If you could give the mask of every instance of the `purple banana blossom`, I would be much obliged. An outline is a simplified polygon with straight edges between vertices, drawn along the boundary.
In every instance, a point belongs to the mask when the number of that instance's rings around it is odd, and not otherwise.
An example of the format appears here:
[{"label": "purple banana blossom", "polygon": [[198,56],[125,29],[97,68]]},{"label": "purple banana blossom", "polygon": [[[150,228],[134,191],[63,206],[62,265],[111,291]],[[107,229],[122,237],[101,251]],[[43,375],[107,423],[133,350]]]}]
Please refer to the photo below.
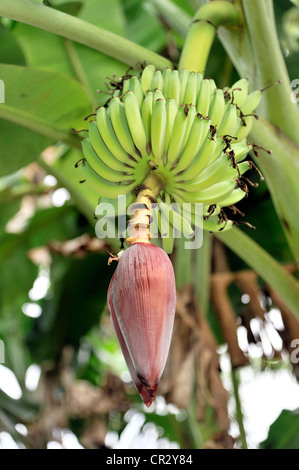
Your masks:
[{"label": "purple banana blossom", "polygon": [[130,246],[122,255],[112,278],[108,292],[108,304],[117,337],[133,381],[145,404],[149,407],[155,395],[159,381],[165,366],[170,345],[174,320],[176,300],[175,278],[172,263],[164,250],[150,243],[137,242]]}]

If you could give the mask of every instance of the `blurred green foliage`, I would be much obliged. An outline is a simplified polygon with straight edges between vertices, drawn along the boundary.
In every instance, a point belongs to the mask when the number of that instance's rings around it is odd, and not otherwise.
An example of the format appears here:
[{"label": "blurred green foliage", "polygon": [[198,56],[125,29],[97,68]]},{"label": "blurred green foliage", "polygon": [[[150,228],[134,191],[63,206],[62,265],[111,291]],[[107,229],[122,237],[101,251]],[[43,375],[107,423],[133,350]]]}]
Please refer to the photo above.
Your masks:
[{"label": "blurred green foliage", "polygon": [[[86,233],[93,235],[92,210],[96,202],[96,194],[88,194],[82,199],[85,189],[77,184],[74,172],[74,164],[80,156],[78,150],[68,150],[53,164],[52,173],[56,176],[58,186],[65,186],[73,197],[61,207],[54,207],[51,195],[56,188],[43,187],[37,195],[36,190],[42,169],[33,166],[35,176],[31,177],[25,167],[36,160],[51,173],[51,163],[42,162],[39,155],[47,146],[57,144],[55,139],[38,130],[44,125],[64,132],[67,139],[71,134],[71,128],[84,129],[84,117],[97,106],[104,104],[108,97],[96,90],[106,90],[105,83],[114,74],[118,77],[126,72],[128,66],[104,54],[34,27],[1,18],[0,23],[0,78],[5,81],[6,102],[15,117],[8,120],[0,120],[0,315],[0,336],[6,347],[5,365],[14,372],[23,390],[23,397],[17,402],[0,391],[0,410],[13,425],[21,420],[27,423],[35,420],[41,404],[25,387],[26,371],[31,364],[59,363],[65,345],[71,345],[74,351],[73,370],[74,375],[95,385],[104,384],[104,373],[110,368],[119,373],[125,366],[114,334],[105,334],[101,326],[107,317],[106,294],[114,267],[107,267],[107,255],[103,249],[101,253],[86,253],[80,258],[52,253],[48,269],[50,286],[45,296],[36,301],[43,312],[39,318],[27,317],[22,311],[22,306],[30,301],[29,292],[44,264],[33,263],[28,250],[49,246],[52,241],[66,242]],[[47,0],[45,4],[116,33],[156,52],[167,55],[170,45],[179,51],[183,40],[163,22],[150,2],[143,0]],[[293,260],[265,182],[260,183],[259,189],[251,188],[249,196],[238,207],[246,214],[245,219],[257,228],[249,235],[282,264]],[[278,31],[283,49],[288,51],[286,62],[291,79],[299,77],[298,44],[298,8],[286,0],[278,0],[275,4]],[[271,426],[268,439],[261,444],[261,448],[298,448],[298,414],[285,409],[275,423]],[[213,78],[219,87],[229,86],[237,80],[238,74],[218,38],[213,45],[206,75]],[[167,439],[179,442],[182,448],[191,444],[189,424],[181,424],[172,415],[162,416],[155,413],[147,415],[147,420],[163,428]],[[24,195],[31,205],[31,212],[17,233],[8,233],[7,224],[24,205]],[[223,340],[216,315],[211,310],[209,318],[211,327],[220,344]],[[232,270],[244,269],[246,265],[227,249],[228,262]],[[200,2],[177,0],[174,2],[191,15]],[[241,311],[240,292],[230,292],[236,313]],[[82,364],[78,358],[85,343],[89,352],[87,361]],[[127,394],[132,406],[136,405],[136,393]],[[76,425],[74,418],[73,426],[80,433],[84,427],[79,419]],[[111,362],[103,360],[103,356],[115,358]],[[0,430],[4,421],[0,413]],[[31,117],[36,125],[28,125]],[[46,208],[40,201],[46,199]],[[257,173],[252,179],[258,181]],[[292,28],[295,21],[297,29]]]}]

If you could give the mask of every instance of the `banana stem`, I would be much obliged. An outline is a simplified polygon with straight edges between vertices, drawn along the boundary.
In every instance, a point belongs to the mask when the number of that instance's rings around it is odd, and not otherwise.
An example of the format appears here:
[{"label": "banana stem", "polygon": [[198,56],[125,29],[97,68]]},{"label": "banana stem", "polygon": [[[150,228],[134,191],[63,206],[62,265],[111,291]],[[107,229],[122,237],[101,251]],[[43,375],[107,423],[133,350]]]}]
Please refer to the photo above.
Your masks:
[{"label": "banana stem", "polygon": [[78,79],[81,83],[85,89],[88,95],[93,108],[96,108],[97,102],[95,96],[95,91],[93,91],[83,66],[80,60],[73,42],[65,38],[64,42],[65,48],[74,71]]},{"label": "banana stem", "polygon": [[125,38],[75,17],[46,6],[41,3],[37,3],[30,0],[0,0],[0,16],[31,25],[61,36],[75,41],[90,47],[129,65],[136,66],[145,61],[156,66],[154,67],[161,69],[168,67],[172,67],[172,63],[167,59]]},{"label": "banana stem", "polygon": [[299,282],[290,274],[272,257],[261,247],[253,240],[238,228],[235,227],[227,232],[215,233],[214,235],[229,248],[241,258],[244,262],[258,273],[264,281],[270,285],[283,299],[296,316],[299,318]]},{"label": "banana stem", "polygon": [[72,135],[70,132],[60,129],[52,124],[24,111],[5,104],[1,104],[0,109],[0,118],[4,119],[8,121],[33,131],[55,141],[60,141],[64,143],[77,150],[81,150],[81,144],[80,140],[77,135]]},{"label": "banana stem", "polygon": [[177,290],[188,284],[192,282],[192,250],[185,248],[185,241],[186,241],[185,237],[181,234],[182,236],[176,240],[175,251],[175,259],[174,266],[176,282]]},{"label": "banana stem", "polygon": [[247,23],[249,31],[257,69],[259,84],[261,88],[265,87],[282,79],[282,83],[269,89],[264,95],[263,101],[266,113],[265,117],[279,128],[295,142],[299,145],[299,136],[298,132],[299,124],[299,117],[298,108],[290,99],[291,91],[290,80],[282,53],[277,34],[274,16],[272,0],[244,0],[243,3]]},{"label": "banana stem", "polygon": [[[168,0],[150,0],[150,2],[154,7],[157,11],[157,12],[163,19],[167,24],[171,23],[172,28],[176,31],[184,38],[188,30],[191,20],[190,15],[172,1]],[[169,18],[171,20],[169,23]]]},{"label": "banana stem", "polygon": [[239,427],[240,435],[240,439],[242,446],[243,450],[248,448],[245,429],[244,424],[244,419],[239,392],[240,377],[239,376],[240,373],[238,369],[231,368],[231,376],[233,387],[235,402],[235,416]]},{"label": "banana stem", "polygon": [[256,143],[272,150],[272,154],[254,158],[256,163],[265,177],[277,214],[279,218],[295,260],[299,261],[299,219],[298,215],[299,199],[298,187],[299,171],[299,146],[278,129],[270,123],[260,117],[258,122],[254,122],[251,133],[252,139]]},{"label": "banana stem", "polygon": [[202,313],[205,315],[207,314],[209,304],[210,284],[211,258],[212,240],[211,235],[208,231],[203,231],[203,241],[202,245],[200,249],[196,250],[195,257],[195,270],[194,274],[195,284],[195,289],[196,293]]},{"label": "banana stem", "polygon": [[129,236],[126,240],[127,244],[131,245],[135,243],[149,243],[151,238],[150,229],[151,208],[151,204],[155,201],[157,196],[163,187],[163,181],[159,178],[160,177],[152,172],[147,177],[139,188],[136,188],[137,192],[136,200],[131,209],[132,209],[133,215],[129,222]]},{"label": "banana stem", "polygon": [[195,15],[189,29],[181,55],[178,68],[196,72],[204,73],[207,61],[216,33],[217,28],[221,25],[232,26],[238,25],[239,21],[239,15],[237,10],[234,5],[227,1],[220,0],[211,2],[202,6]]}]

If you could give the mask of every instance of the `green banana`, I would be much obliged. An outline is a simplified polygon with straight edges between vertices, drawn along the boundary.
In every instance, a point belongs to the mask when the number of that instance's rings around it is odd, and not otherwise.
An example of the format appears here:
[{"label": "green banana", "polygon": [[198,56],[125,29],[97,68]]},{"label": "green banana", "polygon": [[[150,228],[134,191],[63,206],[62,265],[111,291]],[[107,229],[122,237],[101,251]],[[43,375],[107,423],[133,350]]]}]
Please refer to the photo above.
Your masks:
[{"label": "green banana", "polygon": [[118,160],[129,165],[134,161],[136,162],[136,159],[132,156],[130,157],[120,144],[113,129],[112,124],[107,114],[106,108],[100,107],[97,112],[96,120],[99,132],[106,146],[109,150],[115,157]]},{"label": "green banana", "polygon": [[159,209],[157,213],[158,221],[158,225],[159,231],[161,235],[162,246],[166,253],[171,253],[173,250],[174,243],[173,230],[170,228],[169,219],[168,213],[164,210],[163,209],[162,202],[158,197],[157,202],[158,200]]},{"label": "green banana", "polygon": [[100,197],[105,196],[103,197],[114,198],[118,195],[125,195],[133,190],[141,182],[133,181],[122,181],[122,184],[120,184],[104,179],[93,170],[87,161],[85,161],[81,164],[77,166],[80,177],[80,183],[85,182],[98,193]]},{"label": "green banana", "polygon": [[153,105],[156,100],[165,100],[165,98],[162,92],[160,91],[162,90],[157,89],[153,91]]},{"label": "green banana", "polygon": [[153,77],[150,90],[160,89],[159,90],[163,91],[163,78],[162,74],[160,70],[156,70],[158,71],[155,71]]},{"label": "green banana", "polygon": [[223,181],[225,182],[220,182],[208,188],[198,192],[198,193],[186,191],[181,190],[176,188],[173,194],[174,199],[178,202],[195,202],[206,204],[217,204],[228,197],[234,189],[236,185],[235,181]]},{"label": "green banana", "polygon": [[172,71],[173,70],[169,68],[165,68],[162,73],[163,81],[163,94],[165,98],[166,100],[168,96],[168,90],[170,78]]},{"label": "green banana", "polygon": [[177,174],[189,167],[198,153],[208,133],[210,126],[210,121],[201,117],[198,113],[194,119],[192,127],[188,137],[188,140],[184,148],[180,157],[177,165],[173,171]]},{"label": "green banana", "polygon": [[184,104],[192,105],[196,106],[197,94],[197,81],[196,74],[192,71],[189,75],[187,84],[185,92],[182,100],[180,101]]},{"label": "green banana", "polygon": [[189,77],[189,71],[186,69],[181,69],[183,70],[179,70],[180,89],[180,104],[189,104],[184,101],[184,99],[185,93]]},{"label": "green banana", "polygon": [[129,89],[129,87],[130,83],[129,78],[127,79],[123,82],[122,95],[124,95]]},{"label": "green banana", "polygon": [[135,195],[132,192],[120,197],[125,199],[125,204],[119,204],[119,198],[110,199],[112,198],[101,197],[97,206],[95,210],[95,216],[98,217],[102,215],[104,210],[106,212],[106,216],[111,217],[115,216],[126,215],[128,206],[130,206],[136,199]]},{"label": "green banana", "polygon": [[208,116],[209,109],[210,103],[210,84],[208,79],[202,79],[200,89],[198,93],[197,99],[196,106],[197,113],[200,113],[203,117]]},{"label": "green banana", "polygon": [[[190,220],[193,226],[198,227],[211,232],[221,231],[228,230],[232,227],[233,223],[231,220],[225,221],[220,220],[217,213],[213,213],[213,215],[205,216],[201,216],[191,211],[190,216]],[[219,210],[220,212],[220,207]]]},{"label": "green banana", "polygon": [[[258,91],[248,94],[248,80],[242,78],[225,91],[217,89],[213,79],[203,79],[202,74],[181,70],[156,70],[152,64],[144,68],[139,78],[130,75],[123,83],[123,89],[118,91],[119,98],[114,94],[105,107],[98,108],[96,122],[90,122],[88,138],[81,141],[84,157],[78,165],[82,174],[81,182],[85,180],[103,197],[114,200],[118,194],[128,194],[134,199],[133,190],[146,180],[147,175],[156,175],[163,186],[158,198],[161,206],[155,221],[162,235],[166,232],[167,237],[161,236],[162,247],[169,253],[173,250],[174,236],[172,228],[193,235],[192,225],[201,226],[208,231],[228,230],[234,223],[227,220],[221,208],[234,204],[246,196],[238,180],[248,169],[249,165],[244,159],[251,148],[245,140],[251,128],[254,117],[253,113],[261,98],[262,92]],[[178,204],[193,204],[189,215],[181,214],[170,204],[172,198]],[[200,215],[196,210],[196,202],[202,205]]]},{"label": "green banana", "polygon": [[177,105],[180,105],[180,96],[181,86],[179,78],[179,73],[177,70],[173,70],[171,73],[169,81],[168,91],[167,98],[171,98],[175,99]]},{"label": "green banana", "polygon": [[251,146],[244,142],[238,142],[240,143],[232,144],[231,146],[231,150],[233,150],[234,154],[234,158],[236,162],[237,163],[241,162],[247,155],[250,151],[251,150]]},{"label": "green banana", "polygon": [[230,166],[227,170],[223,172],[222,181],[225,181],[231,179],[237,178],[241,175],[242,175],[247,171],[248,171],[250,167],[248,161],[243,162],[238,164],[238,169],[237,169],[232,166]]},{"label": "green banana", "polygon": [[210,107],[208,113],[211,120],[211,124],[216,127],[219,128],[219,126],[222,120],[225,110],[225,101],[223,91],[219,89],[216,89],[212,97]]},{"label": "green banana", "polygon": [[209,231],[209,232],[226,231],[232,228],[234,222],[230,220],[224,221],[219,220],[217,217],[211,217],[207,219],[204,219],[202,225],[203,229]]},{"label": "green banana", "polygon": [[212,79],[208,79],[209,83],[210,100],[211,103],[211,99],[215,92],[217,88],[215,81]]},{"label": "green banana", "polygon": [[231,96],[231,102],[235,104],[239,107],[241,108],[245,101],[248,95],[248,87],[249,83],[248,79],[243,78],[234,83],[233,85],[229,90],[229,92]]},{"label": "green banana", "polygon": [[134,156],[137,155],[136,150],[127,122],[124,104],[121,102],[119,98],[112,98],[109,104],[110,113],[110,117],[115,134],[124,150],[130,155]]},{"label": "green banana", "polygon": [[148,91],[144,99],[141,110],[141,114],[146,136],[146,145],[147,153],[150,154],[151,150],[151,125],[153,106],[153,92],[149,91]]},{"label": "green banana", "polygon": [[132,91],[128,91],[124,97],[125,112],[127,120],[131,135],[136,147],[140,151],[141,155],[147,154],[147,144],[146,133],[144,128],[142,119],[137,98]]},{"label": "green banana", "polygon": [[120,183],[124,179],[135,177],[132,173],[128,173],[124,171],[122,172],[117,171],[113,170],[109,167],[100,159],[95,151],[92,146],[88,138],[82,140],[82,148],[84,156],[89,164],[96,173],[101,175],[105,179],[114,182]]},{"label": "green banana", "polygon": [[129,165],[118,160],[115,157],[108,149],[105,144],[98,130],[97,124],[93,120],[89,124],[89,139],[92,146],[100,159],[109,167],[113,170],[120,171],[120,172],[127,171],[131,171],[135,168],[136,162],[135,160],[132,160]]},{"label": "green banana", "polygon": [[140,80],[142,90],[144,95],[151,89],[151,85],[153,78],[155,70],[155,68],[154,66],[150,64],[151,65],[147,65],[143,71],[141,77],[141,82]]},{"label": "green banana", "polygon": [[237,109],[235,104],[228,104],[226,108],[226,110],[218,130],[218,134],[223,136],[228,135],[235,136],[235,130],[238,124],[238,116]]},{"label": "green banana", "polygon": [[139,108],[141,107],[143,101],[144,95],[141,84],[137,77],[134,76],[129,79],[129,86],[128,91],[132,91],[136,97],[138,102]]},{"label": "green banana", "polygon": [[183,180],[182,182],[178,181],[177,186],[187,191],[196,192],[201,191],[207,188],[212,186],[220,181],[227,170],[229,166],[230,161],[227,155],[223,154],[221,158],[220,158],[210,165],[204,170],[195,178],[189,181]]},{"label": "green banana", "polygon": [[235,204],[241,200],[245,197],[247,193],[242,190],[241,188],[237,188],[225,199],[223,199],[219,204],[218,202],[219,207],[227,207]]},{"label": "green banana", "polygon": [[194,178],[202,172],[206,168],[210,161],[215,151],[217,144],[216,140],[211,139],[207,136],[202,145],[199,151],[193,160],[192,164],[186,168],[182,174],[182,179],[187,179]]},{"label": "green banana", "polygon": [[204,205],[203,208],[203,216],[206,217],[215,216],[219,214],[221,209],[219,205],[213,205],[213,207],[211,210],[211,205]]},{"label": "green banana", "polygon": [[158,204],[151,204],[150,211],[151,209],[151,211],[150,232],[152,240],[151,240],[153,243],[153,240],[157,240],[159,235],[158,217],[158,213],[159,209]]},{"label": "green banana", "polygon": [[182,149],[184,149],[187,143],[190,133],[196,114],[196,110],[195,105],[191,105],[193,104],[187,106],[189,107],[184,109],[186,113],[186,109],[188,109],[187,121],[186,126],[184,137],[182,145]]},{"label": "green banana", "polygon": [[175,117],[173,127],[173,131],[170,139],[169,146],[167,150],[167,162],[166,167],[171,168],[178,158],[181,152],[184,140],[185,133],[187,124],[187,117],[185,111],[185,106],[178,106],[177,113]]},{"label": "green banana", "polygon": [[248,117],[243,117],[242,120],[239,124],[237,129],[235,133],[235,135],[240,142],[244,140],[247,137],[251,130],[253,124],[254,118],[255,120],[254,116],[246,116]]},{"label": "green banana", "polygon": [[178,108],[174,99],[168,99],[166,103],[166,118],[165,139],[165,149],[164,160],[164,164],[166,164],[167,160],[167,150],[168,150],[171,137],[172,136],[174,123]]},{"label": "green banana", "polygon": [[152,114],[151,125],[151,145],[152,151],[156,159],[157,163],[163,165],[163,159],[165,148],[166,124],[166,105],[164,99],[159,99],[155,101]]},{"label": "green banana", "polygon": [[260,103],[262,96],[262,91],[260,90],[255,90],[247,96],[247,97],[243,104],[242,108],[242,112],[244,115],[248,114],[253,113]]},{"label": "green banana", "polygon": [[[177,232],[178,232],[184,235],[185,238],[190,238],[194,235],[194,231],[192,227],[190,222],[179,212],[175,209],[171,209],[170,211],[169,209],[169,217],[170,223],[173,228],[175,231],[175,236]],[[191,218],[190,216],[190,220],[191,222]]]}]

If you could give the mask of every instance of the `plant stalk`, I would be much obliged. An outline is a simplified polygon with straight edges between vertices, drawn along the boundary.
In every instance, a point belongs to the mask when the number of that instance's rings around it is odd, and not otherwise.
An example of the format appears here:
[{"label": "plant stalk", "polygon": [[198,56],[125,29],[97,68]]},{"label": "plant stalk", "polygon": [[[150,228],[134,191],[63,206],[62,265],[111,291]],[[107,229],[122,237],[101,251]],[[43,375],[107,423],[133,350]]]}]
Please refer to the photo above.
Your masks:
[{"label": "plant stalk", "polygon": [[85,90],[88,95],[93,108],[96,108],[97,105],[94,92],[91,87],[88,78],[80,60],[74,45],[72,41],[65,39],[64,41],[65,49],[67,53],[72,66],[77,77],[80,82],[85,89]]},{"label": "plant stalk", "polygon": [[299,170],[299,146],[289,138],[276,127],[261,118],[256,122],[254,122],[251,134],[252,139],[255,143],[272,150],[272,154],[268,155],[261,151],[259,157],[255,157],[255,161],[261,170],[267,183],[277,214],[279,217],[289,245],[295,260],[299,262],[299,194],[298,190]]},{"label": "plant stalk", "polygon": [[276,290],[278,294],[282,297],[285,302],[299,319],[299,282],[290,274],[273,258],[269,254],[247,235],[239,229],[234,226],[232,229],[226,232],[216,233],[213,235],[217,238],[242,259],[247,264],[259,274],[263,280]]},{"label": "plant stalk", "polygon": [[181,8],[173,2],[169,0],[150,0],[150,3],[153,4],[159,15],[162,16],[163,20],[168,23],[170,17],[171,19],[171,24],[172,28],[176,31],[183,37],[185,37],[187,31],[192,19],[188,13],[187,13]]},{"label": "plant stalk", "polygon": [[241,405],[241,401],[239,393],[239,385],[240,381],[239,376],[239,370],[232,367],[231,371],[231,375],[233,387],[234,396],[235,400],[235,416],[239,427],[240,435],[240,439],[242,446],[243,450],[248,448],[245,429],[244,424],[244,419]]},{"label": "plant stalk", "polygon": [[0,16],[31,25],[72,40],[78,42],[101,52],[129,65],[136,67],[144,62],[152,64],[159,69],[163,69],[167,67],[172,67],[172,63],[167,59],[125,38],[86,22],[80,19],[31,0],[0,0]]},{"label": "plant stalk", "polygon": [[289,77],[278,39],[274,18],[273,5],[272,0],[243,0],[243,4],[256,64],[258,73],[258,82],[261,89],[282,79],[282,83],[267,90],[264,95],[263,102],[266,118],[278,127],[299,145],[299,116],[298,107],[291,100],[291,89]]},{"label": "plant stalk", "polygon": [[126,240],[127,244],[131,245],[135,243],[150,243],[151,236],[150,231],[151,205],[153,201],[159,193],[163,186],[162,180],[155,174],[151,172],[145,179],[138,192],[138,188],[136,188],[137,195],[135,203],[133,206],[133,215],[128,224],[129,230],[129,236]]},{"label": "plant stalk", "polygon": [[185,244],[186,240],[182,233],[181,237],[176,239],[175,250],[175,255],[174,266],[176,282],[177,289],[179,289],[193,281],[192,276],[192,250],[185,248]]},{"label": "plant stalk", "polygon": [[195,284],[195,289],[198,300],[200,307],[201,312],[206,315],[208,310],[210,293],[210,282],[211,260],[212,240],[211,235],[208,231],[203,231],[203,242],[201,247],[195,251],[195,270],[194,274]]},{"label": "plant stalk", "polygon": [[186,69],[190,71],[199,72],[204,74],[208,57],[215,37],[217,28],[221,25],[232,26],[238,25],[239,19],[239,15],[237,10],[231,2],[219,0],[203,5],[196,13],[190,26],[181,55],[179,63],[179,69]]},{"label": "plant stalk", "polygon": [[13,123],[38,133],[55,141],[55,142],[60,141],[78,150],[81,150],[81,145],[80,140],[77,135],[73,135],[66,131],[60,129],[54,126],[50,123],[42,120],[34,116],[23,111],[5,104],[1,104],[0,109],[0,118],[2,118]]}]

